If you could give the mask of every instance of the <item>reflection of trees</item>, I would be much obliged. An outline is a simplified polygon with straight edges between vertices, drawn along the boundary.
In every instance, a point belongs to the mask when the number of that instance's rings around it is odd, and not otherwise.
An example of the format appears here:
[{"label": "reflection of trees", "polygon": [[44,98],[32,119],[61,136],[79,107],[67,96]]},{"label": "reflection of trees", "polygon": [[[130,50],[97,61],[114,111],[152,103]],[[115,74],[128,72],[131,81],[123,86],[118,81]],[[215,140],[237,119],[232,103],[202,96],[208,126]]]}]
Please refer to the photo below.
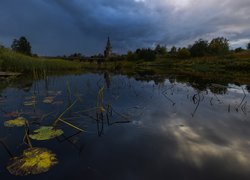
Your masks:
[{"label": "reflection of trees", "polygon": [[0,91],[8,87],[11,87],[21,89],[25,91],[29,91],[33,84],[33,81],[31,77],[30,77],[24,76],[26,77],[21,77],[14,79],[7,79],[1,80],[0,87]]},{"label": "reflection of trees", "polygon": [[107,88],[109,88],[111,84],[111,78],[108,72],[105,72],[104,74],[104,78]]},{"label": "reflection of trees", "polygon": [[[187,83],[193,88],[196,90],[201,91],[205,91],[208,89],[210,89],[212,93],[219,94],[225,94],[227,91],[227,82],[217,81],[214,79],[205,79],[201,77],[189,75],[182,75],[156,74],[152,72],[154,71],[142,71],[144,72],[137,73],[137,74],[133,76],[136,80],[141,81],[147,81],[145,82],[153,81],[156,85],[164,83],[166,79],[169,79],[169,81],[172,85],[174,82],[183,83]],[[217,83],[219,84],[214,84]]]},{"label": "reflection of trees", "polygon": [[226,94],[227,90],[227,87],[221,87],[223,86],[220,87],[216,86],[218,87],[214,86],[209,86],[210,91],[215,94]]},{"label": "reflection of trees", "polygon": [[247,85],[246,88],[249,93],[250,93],[250,85]]}]

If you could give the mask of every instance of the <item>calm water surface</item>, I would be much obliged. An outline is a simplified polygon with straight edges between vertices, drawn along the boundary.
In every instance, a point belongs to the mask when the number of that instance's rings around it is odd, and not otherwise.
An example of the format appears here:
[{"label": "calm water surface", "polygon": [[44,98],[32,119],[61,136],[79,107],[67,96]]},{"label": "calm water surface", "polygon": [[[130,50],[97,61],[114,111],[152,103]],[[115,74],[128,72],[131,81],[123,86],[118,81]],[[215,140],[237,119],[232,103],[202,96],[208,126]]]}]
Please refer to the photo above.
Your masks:
[{"label": "calm water surface", "polygon": [[[59,77],[50,77],[45,80],[35,81],[22,86],[7,88],[0,92],[0,138],[8,147],[12,154],[18,157],[27,146],[23,142],[24,128],[7,128],[3,125],[5,121],[13,118],[17,112],[29,120],[30,132],[42,125],[51,125],[58,116],[76,99],[78,100],[71,110],[64,115],[64,119],[87,131],[80,132],[62,123],[57,124],[64,132],[63,136],[47,141],[32,141],[33,147],[44,147],[54,152],[57,156],[59,163],[46,173],[21,177],[12,176],[6,169],[10,156],[4,148],[0,145],[0,179],[42,179],[113,179],[117,180],[162,179],[186,179],[228,179],[250,179],[250,96],[245,85],[237,86],[232,83],[225,86],[214,84],[210,88],[199,90],[199,84],[187,82],[178,83],[175,79],[167,79],[157,83],[151,79],[138,80],[138,78],[119,75],[99,74],[85,74],[81,75],[70,75]],[[96,111],[87,110],[96,106],[98,91],[104,86],[104,105],[107,111],[108,105],[112,106],[112,113],[108,113],[108,120],[104,111],[103,120],[96,120]],[[36,102],[35,106],[24,105],[34,97]],[[49,103],[42,102],[47,97],[53,97],[53,102]]]}]

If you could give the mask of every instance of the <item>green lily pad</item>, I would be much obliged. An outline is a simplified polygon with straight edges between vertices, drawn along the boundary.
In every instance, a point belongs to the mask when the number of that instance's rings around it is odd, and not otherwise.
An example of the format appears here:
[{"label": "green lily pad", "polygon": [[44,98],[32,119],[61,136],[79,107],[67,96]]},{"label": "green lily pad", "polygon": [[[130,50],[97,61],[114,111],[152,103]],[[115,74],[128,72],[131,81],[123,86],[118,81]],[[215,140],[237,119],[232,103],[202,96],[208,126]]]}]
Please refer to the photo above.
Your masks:
[{"label": "green lily pad", "polygon": [[39,174],[45,172],[46,172],[53,166],[58,163],[57,159],[55,154],[54,154],[50,151],[44,148],[30,148],[25,150],[24,150],[23,154],[19,157],[15,157],[11,159],[9,165],[7,166],[7,170],[12,174],[18,176],[23,176],[31,174]]},{"label": "green lily pad", "polygon": [[33,101],[28,101],[24,102],[24,105],[27,106],[34,106],[36,103],[36,101],[31,100]]},{"label": "green lily pad", "polygon": [[64,133],[61,129],[54,129],[53,127],[49,126],[41,126],[40,128],[34,131],[34,134],[30,134],[29,136],[31,139],[38,140],[47,140],[52,139],[61,135]]},{"label": "green lily pad", "polygon": [[63,92],[60,91],[48,91],[48,94],[52,96],[62,95],[60,94]]},{"label": "green lily pad", "polygon": [[54,97],[45,97],[43,101],[43,103],[47,104],[51,104],[54,100]]},{"label": "green lily pad", "polygon": [[24,103],[25,106],[34,106],[36,103],[36,96],[29,96],[31,97],[26,97],[25,99],[26,101]]},{"label": "green lily pad", "polygon": [[21,117],[18,117],[18,118],[11,120],[5,121],[4,124],[5,127],[19,127],[26,126],[24,125],[28,122],[25,118]]}]

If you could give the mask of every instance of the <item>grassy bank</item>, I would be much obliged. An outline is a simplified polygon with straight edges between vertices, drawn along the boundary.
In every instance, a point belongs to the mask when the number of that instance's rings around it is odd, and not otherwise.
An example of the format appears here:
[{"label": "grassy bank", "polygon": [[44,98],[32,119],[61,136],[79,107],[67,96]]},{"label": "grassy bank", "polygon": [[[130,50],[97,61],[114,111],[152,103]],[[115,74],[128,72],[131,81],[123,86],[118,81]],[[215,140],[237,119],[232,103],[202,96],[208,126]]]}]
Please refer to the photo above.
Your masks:
[{"label": "grassy bank", "polygon": [[38,73],[42,72],[42,73],[46,72],[59,71],[64,71],[77,70],[81,68],[81,64],[76,62],[74,62],[58,59],[48,59],[35,57],[31,57],[20,54],[7,49],[2,48],[1,50],[0,48],[0,70],[2,71],[23,72],[34,72]]},{"label": "grassy bank", "polygon": [[172,57],[163,57],[159,56],[153,61],[136,60],[132,61],[122,60],[124,61],[106,61],[102,63],[92,62],[81,62],[58,59],[51,59],[32,57],[26,56],[12,51],[7,49],[2,48],[0,51],[0,71],[25,72],[40,73],[44,74],[44,72],[59,72],[61,73],[69,71],[86,70],[92,72],[98,70],[114,72],[123,72],[126,74],[133,74],[137,72],[142,72],[147,71],[152,69],[159,73],[170,72],[190,74],[195,74],[204,73],[212,75],[217,73],[222,74],[229,74],[227,73],[250,75],[250,51],[246,51],[238,53],[232,53],[226,56],[222,57],[211,56],[198,58],[180,59],[176,59]]},{"label": "grassy bank", "polygon": [[231,72],[242,73],[246,73],[250,74],[250,51],[239,53],[235,53],[222,57],[218,57],[214,56],[195,58],[183,59],[179,59],[168,57],[158,57],[153,61],[149,61],[139,60],[129,61],[125,60],[116,62],[114,61],[107,61],[103,63],[99,64],[92,62],[82,62],[82,64],[86,69],[93,70],[123,71],[130,72],[146,69],[161,69],[164,71],[187,72],[215,73]]},{"label": "grassy bank", "polygon": [[167,57],[159,57],[154,61],[147,61],[149,62],[142,61],[137,63],[138,66],[143,67],[160,67],[164,68],[179,71],[177,70],[184,71],[188,71],[209,72],[213,72],[230,71],[234,72],[235,71],[240,71],[249,72],[250,74],[250,51],[244,51],[246,52],[237,53],[233,53],[223,57],[213,56],[195,58],[183,59],[178,59]]}]

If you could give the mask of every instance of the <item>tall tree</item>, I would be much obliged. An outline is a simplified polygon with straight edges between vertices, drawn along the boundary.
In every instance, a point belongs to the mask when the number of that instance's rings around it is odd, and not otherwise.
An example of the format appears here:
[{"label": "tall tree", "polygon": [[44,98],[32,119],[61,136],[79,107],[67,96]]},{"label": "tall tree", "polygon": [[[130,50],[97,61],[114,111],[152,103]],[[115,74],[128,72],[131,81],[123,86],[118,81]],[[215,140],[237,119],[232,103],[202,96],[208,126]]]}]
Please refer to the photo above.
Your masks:
[{"label": "tall tree", "polygon": [[208,54],[208,41],[201,39],[200,39],[197,41],[191,46],[190,51],[191,55],[194,57],[199,57],[204,56]]},{"label": "tall tree", "polygon": [[26,55],[31,55],[31,46],[27,39],[25,38],[27,37],[22,36],[19,40],[15,39],[14,39],[12,44],[11,46],[12,50]]},{"label": "tall tree", "polygon": [[177,51],[177,48],[174,46],[173,46],[170,51],[169,53],[172,55],[176,55]]},{"label": "tall tree", "polygon": [[165,55],[167,52],[167,50],[165,46],[161,46],[159,43],[155,48],[155,53],[159,55]]},{"label": "tall tree", "polygon": [[191,54],[187,48],[179,48],[178,52],[177,53],[177,57],[181,59],[189,58],[191,55]]},{"label": "tall tree", "polygon": [[216,55],[224,55],[228,53],[229,51],[229,40],[225,39],[227,38],[221,37],[219,37],[214,39],[210,42],[209,46],[209,50],[211,54]]},{"label": "tall tree", "polygon": [[136,53],[136,57],[139,59],[142,59],[146,61],[152,61],[156,59],[156,56],[155,51],[149,48],[145,48],[147,49],[137,49],[135,55]]},{"label": "tall tree", "polygon": [[250,50],[250,41],[247,45],[247,49]]}]

